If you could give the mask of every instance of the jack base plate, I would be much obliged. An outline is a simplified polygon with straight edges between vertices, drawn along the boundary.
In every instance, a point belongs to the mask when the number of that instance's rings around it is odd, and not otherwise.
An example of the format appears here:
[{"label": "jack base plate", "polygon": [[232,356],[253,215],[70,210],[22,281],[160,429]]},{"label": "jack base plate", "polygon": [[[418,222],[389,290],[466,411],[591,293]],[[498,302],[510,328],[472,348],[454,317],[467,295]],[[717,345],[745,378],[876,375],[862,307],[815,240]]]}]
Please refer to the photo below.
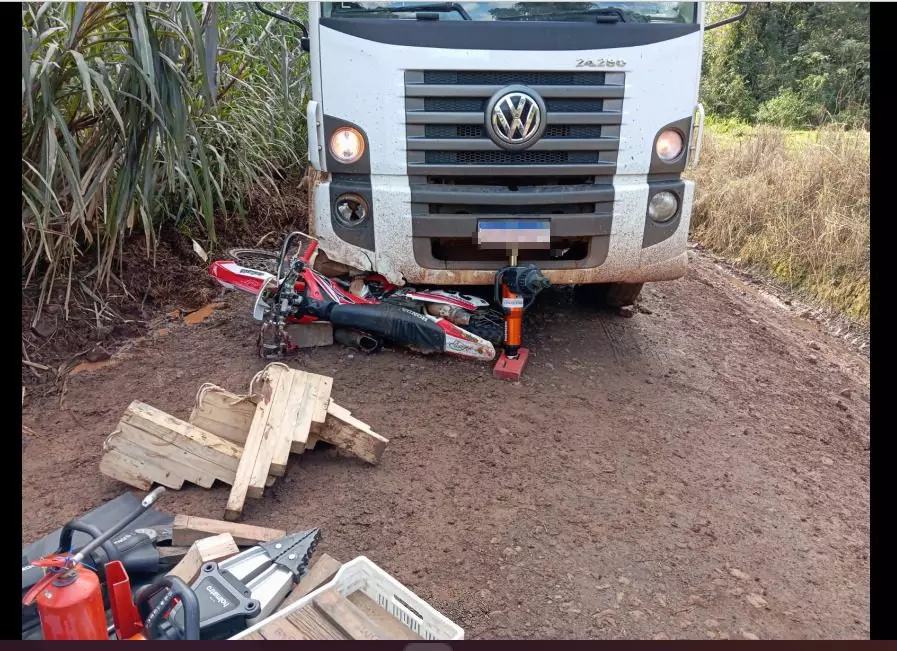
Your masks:
[{"label": "jack base plate", "polygon": [[529,349],[523,348],[519,348],[517,357],[512,359],[507,357],[503,350],[493,370],[493,376],[500,379],[505,379],[519,381],[528,358]]}]

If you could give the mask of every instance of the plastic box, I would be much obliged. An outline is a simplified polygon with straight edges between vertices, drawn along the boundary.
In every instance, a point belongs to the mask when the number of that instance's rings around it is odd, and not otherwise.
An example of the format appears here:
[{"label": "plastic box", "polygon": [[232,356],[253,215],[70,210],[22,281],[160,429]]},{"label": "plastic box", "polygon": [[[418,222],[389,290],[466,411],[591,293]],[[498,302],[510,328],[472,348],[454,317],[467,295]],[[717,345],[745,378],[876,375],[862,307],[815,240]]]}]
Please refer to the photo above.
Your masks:
[{"label": "plastic box", "polygon": [[315,597],[329,589],[334,588],[345,597],[359,590],[373,600],[390,614],[426,640],[464,640],[464,630],[443,615],[363,555],[344,564],[332,580],[295,602],[230,639],[237,640],[292,612],[299,610],[313,601]]}]

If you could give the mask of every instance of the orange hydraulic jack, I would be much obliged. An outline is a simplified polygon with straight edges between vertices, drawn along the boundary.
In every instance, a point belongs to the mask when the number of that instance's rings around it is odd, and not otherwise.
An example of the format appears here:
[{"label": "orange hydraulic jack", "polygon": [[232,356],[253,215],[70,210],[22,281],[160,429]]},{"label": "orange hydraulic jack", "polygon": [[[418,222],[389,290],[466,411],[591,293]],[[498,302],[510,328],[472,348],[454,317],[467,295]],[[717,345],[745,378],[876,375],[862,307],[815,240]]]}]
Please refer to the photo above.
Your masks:
[{"label": "orange hydraulic jack", "polygon": [[550,286],[550,282],[535,265],[517,266],[517,249],[511,252],[510,266],[502,268],[497,272],[495,280],[495,302],[501,304],[505,317],[504,348],[493,370],[493,376],[502,379],[519,380],[528,358],[529,351],[522,346],[523,311],[530,306],[539,292]]}]

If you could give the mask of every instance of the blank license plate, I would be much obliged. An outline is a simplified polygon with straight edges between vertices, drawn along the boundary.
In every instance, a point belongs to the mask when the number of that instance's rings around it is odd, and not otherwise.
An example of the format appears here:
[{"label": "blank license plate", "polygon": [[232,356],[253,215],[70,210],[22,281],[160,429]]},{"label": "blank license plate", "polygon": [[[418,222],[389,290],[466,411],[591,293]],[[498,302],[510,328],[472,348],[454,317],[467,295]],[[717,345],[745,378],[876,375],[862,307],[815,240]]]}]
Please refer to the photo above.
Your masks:
[{"label": "blank license plate", "polygon": [[544,220],[496,220],[494,221],[479,221],[478,226],[478,245],[482,248],[500,249],[521,248],[549,248],[550,242],[550,221]]}]

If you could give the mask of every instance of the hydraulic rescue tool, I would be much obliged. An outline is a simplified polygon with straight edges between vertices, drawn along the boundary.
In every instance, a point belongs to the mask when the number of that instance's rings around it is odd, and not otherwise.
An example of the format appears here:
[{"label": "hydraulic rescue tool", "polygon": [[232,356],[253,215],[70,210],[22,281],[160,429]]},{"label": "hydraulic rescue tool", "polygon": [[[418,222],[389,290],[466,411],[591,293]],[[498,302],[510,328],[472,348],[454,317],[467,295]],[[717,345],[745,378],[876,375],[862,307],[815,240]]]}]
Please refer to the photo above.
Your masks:
[{"label": "hydraulic rescue tool", "polygon": [[[203,565],[200,575],[191,586],[199,601],[199,635],[202,640],[226,639],[272,614],[298,581],[305,575],[313,552],[321,537],[319,528],[292,534],[251,548],[220,563],[209,562]],[[180,639],[185,621],[189,622],[182,612],[180,606],[175,606],[167,617],[168,627],[165,633],[166,639]]]},{"label": "hydraulic rescue tool", "polygon": [[502,268],[496,273],[494,301],[500,304],[505,316],[504,348],[493,370],[493,376],[503,379],[519,380],[527,360],[529,351],[522,347],[522,331],[523,313],[533,302],[537,294],[550,286],[550,282],[535,265],[517,266],[517,250],[513,249],[510,258],[510,265]]},{"label": "hydraulic rescue tool", "polygon": [[[149,568],[151,559],[143,551],[135,557],[133,551],[144,548],[143,542],[126,544],[148,533],[140,529],[121,537],[120,532],[149,508],[165,490],[161,486],[146,496],[136,510],[103,533],[91,525],[75,522],[65,527],[60,538],[60,552],[31,562],[28,568],[44,568],[45,574],[33,583],[23,598],[23,606],[36,604],[43,639],[63,640],[142,639],[197,640],[227,639],[274,612],[292,588],[304,575],[321,534],[319,529],[298,532],[255,546],[219,563],[205,563],[190,587],[175,575],[165,575],[139,590],[134,598],[125,560],[139,571]],[[79,530],[95,537],[77,553],[62,548],[71,545],[71,532]],[[104,549],[105,563],[97,562],[99,548]],[[112,626],[107,624],[106,603],[111,611]],[[155,567],[161,569],[157,554]]]}]

